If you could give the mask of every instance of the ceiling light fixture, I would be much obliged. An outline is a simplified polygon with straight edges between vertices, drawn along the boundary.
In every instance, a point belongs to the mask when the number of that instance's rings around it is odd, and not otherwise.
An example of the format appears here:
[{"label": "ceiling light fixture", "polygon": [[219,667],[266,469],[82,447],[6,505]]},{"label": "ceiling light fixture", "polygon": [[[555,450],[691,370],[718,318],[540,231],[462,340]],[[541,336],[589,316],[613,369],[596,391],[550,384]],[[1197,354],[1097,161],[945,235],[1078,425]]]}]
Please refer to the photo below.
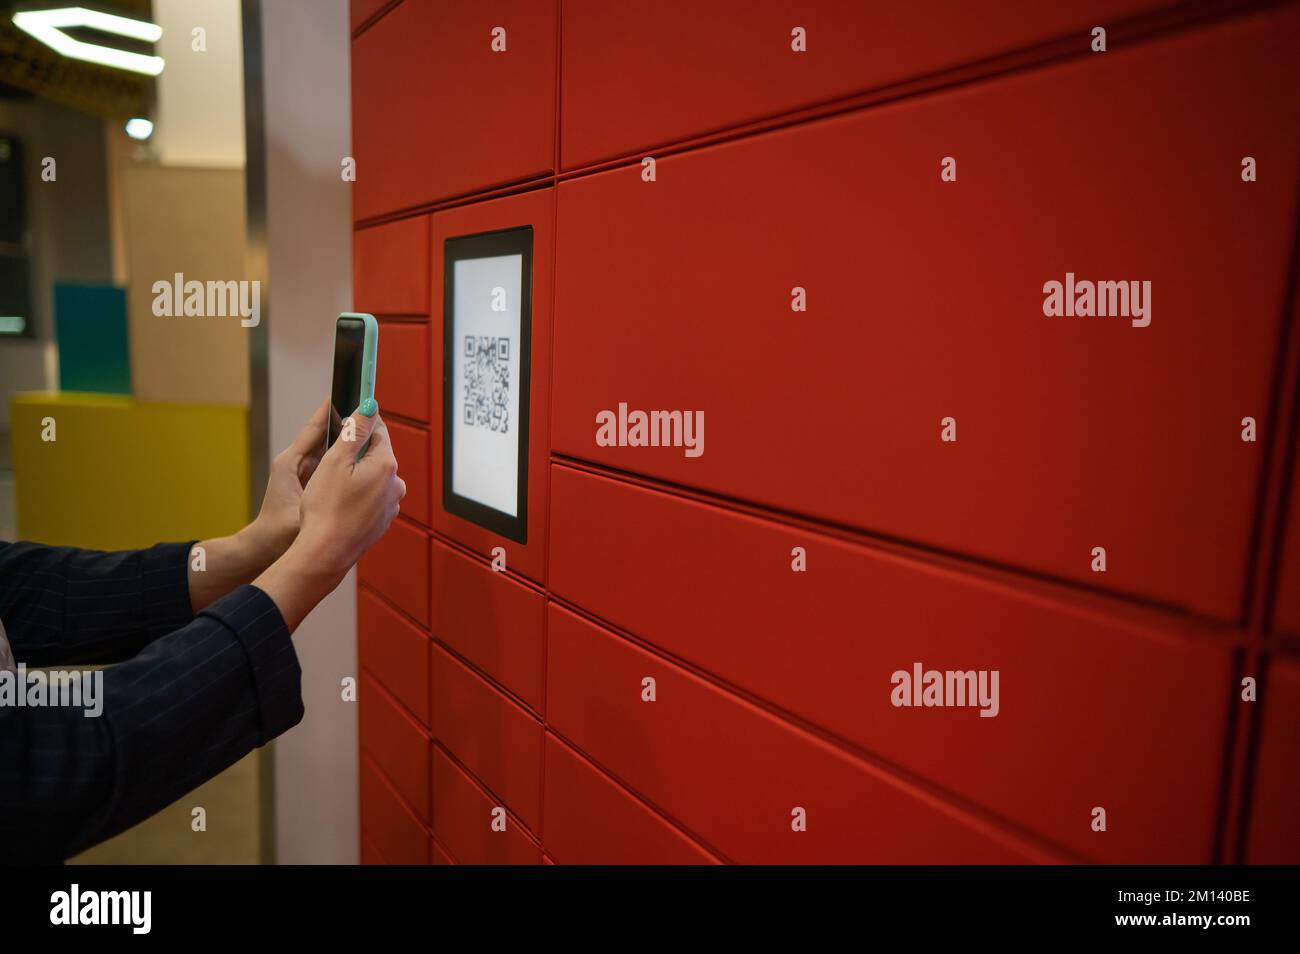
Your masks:
[{"label": "ceiling light fixture", "polygon": [[164,67],[164,58],[136,53],[77,40],[66,34],[64,29],[82,27],[146,42],[157,42],[162,34],[162,28],[155,24],[79,7],[14,12],[12,16],[14,25],[62,55],[75,59],[152,76],[160,75]]},{"label": "ceiling light fixture", "polygon": [[130,138],[143,141],[149,139],[153,132],[154,125],[150,120],[143,118],[132,118],[127,121],[125,125],[125,131]]}]

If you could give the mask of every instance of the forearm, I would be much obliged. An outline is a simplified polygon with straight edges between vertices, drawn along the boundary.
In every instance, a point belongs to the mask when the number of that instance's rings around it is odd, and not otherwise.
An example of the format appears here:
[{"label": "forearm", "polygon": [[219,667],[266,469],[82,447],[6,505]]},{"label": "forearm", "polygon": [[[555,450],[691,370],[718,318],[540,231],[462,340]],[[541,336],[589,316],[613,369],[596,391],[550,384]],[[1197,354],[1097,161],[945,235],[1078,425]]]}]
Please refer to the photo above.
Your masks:
[{"label": "forearm", "polygon": [[336,567],[334,562],[323,558],[306,543],[296,542],[284,554],[254,580],[252,584],[267,594],[276,605],[290,632],[294,631],[315,606],[339,585],[347,571]]},{"label": "forearm", "polygon": [[187,544],[162,544],[142,550],[106,552],[20,543],[0,544],[0,613],[17,661],[36,666],[117,662],[130,657],[157,638],[183,626],[193,618],[186,575]]},{"label": "forearm", "polygon": [[254,522],[232,535],[202,541],[191,548],[187,570],[190,602],[195,615],[241,585],[251,583],[280,556],[282,549],[269,539]]},{"label": "forearm", "polygon": [[79,708],[37,707],[0,709],[0,837],[21,856],[65,857],[134,824],[168,804],[298,722],[302,717],[301,673],[289,634],[274,605],[253,587],[244,587],[214,605],[184,628],[159,639],[131,661],[95,674],[102,677],[101,714],[88,718]]}]

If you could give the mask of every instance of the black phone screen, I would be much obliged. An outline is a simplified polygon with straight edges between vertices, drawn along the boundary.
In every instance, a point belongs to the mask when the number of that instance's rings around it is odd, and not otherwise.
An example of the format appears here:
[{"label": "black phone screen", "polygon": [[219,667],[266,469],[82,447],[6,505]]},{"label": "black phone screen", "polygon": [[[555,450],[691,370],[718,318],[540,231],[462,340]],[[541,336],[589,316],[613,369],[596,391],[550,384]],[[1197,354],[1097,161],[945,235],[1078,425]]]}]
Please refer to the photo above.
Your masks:
[{"label": "black phone screen", "polygon": [[338,438],[343,420],[357,410],[361,397],[365,332],[364,322],[354,318],[339,318],[336,324],[336,332],[330,418],[328,426],[327,447],[332,445]]}]

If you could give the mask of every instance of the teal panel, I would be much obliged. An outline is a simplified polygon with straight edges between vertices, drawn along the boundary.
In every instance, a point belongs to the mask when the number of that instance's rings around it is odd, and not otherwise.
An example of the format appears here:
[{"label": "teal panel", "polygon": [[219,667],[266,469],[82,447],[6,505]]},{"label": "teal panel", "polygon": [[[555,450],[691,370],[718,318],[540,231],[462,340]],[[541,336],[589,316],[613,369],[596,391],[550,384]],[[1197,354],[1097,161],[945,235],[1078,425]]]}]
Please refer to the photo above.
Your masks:
[{"label": "teal panel", "polygon": [[120,394],[131,394],[130,367],[125,290],[116,286],[73,283],[56,283],[54,289],[55,328],[59,359],[60,390]]}]

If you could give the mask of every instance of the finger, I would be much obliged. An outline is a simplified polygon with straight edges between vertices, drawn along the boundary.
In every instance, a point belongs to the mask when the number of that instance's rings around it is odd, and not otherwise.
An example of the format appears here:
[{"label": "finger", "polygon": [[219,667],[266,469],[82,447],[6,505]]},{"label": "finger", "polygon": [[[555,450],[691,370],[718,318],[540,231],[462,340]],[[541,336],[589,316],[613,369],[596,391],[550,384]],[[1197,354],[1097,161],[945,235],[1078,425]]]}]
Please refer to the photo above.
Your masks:
[{"label": "finger", "polygon": [[358,410],[342,421],[339,426],[340,436],[323,457],[323,462],[345,463],[350,465],[356,462],[360,451],[372,437],[378,416],[369,417]]},{"label": "finger", "polygon": [[370,421],[370,428],[367,436],[369,443],[365,447],[365,453],[357,462],[368,461],[390,463],[395,473],[396,469],[396,461],[392,447],[388,429],[381,415],[377,414]]}]

